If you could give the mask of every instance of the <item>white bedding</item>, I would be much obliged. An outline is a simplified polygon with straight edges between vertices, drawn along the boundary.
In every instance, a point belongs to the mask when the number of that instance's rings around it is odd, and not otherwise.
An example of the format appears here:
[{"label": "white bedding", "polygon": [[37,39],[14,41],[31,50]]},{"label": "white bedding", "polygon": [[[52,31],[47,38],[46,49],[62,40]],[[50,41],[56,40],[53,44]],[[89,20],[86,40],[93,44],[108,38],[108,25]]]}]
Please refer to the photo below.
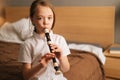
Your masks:
[{"label": "white bedding", "polygon": [[17,21],[12,23],[6,22],[0,27],[0,41],[9,42],[21,43],[28,38],[33,35],[33,33],[34,27],[33,27],[29,18],[23,18]]},{"label": "white bedding", "polygon": [[23,40],[23,41],[32,36],[33,34],[34,27],[31,22],[30,18],[23,18],[13,23],[12,24],[14,28],[21,40]]},{"label": "white bedding", "polygon": [[90,44],[77,44],[71,43],[68,45],[70,49],[81,50],[91,52],[97,56],[98,56],[98,57],[101,61],[104,65],[105,64],[106,58],[103,53],[103,49],[100,47],[95,46]]},{"label": "white bedding", "polygon": [[14,29],[12,24],[8,22],[5,22],[0,28],[0,41],[9,42],[21,43],[22,41],[19,37]]}]

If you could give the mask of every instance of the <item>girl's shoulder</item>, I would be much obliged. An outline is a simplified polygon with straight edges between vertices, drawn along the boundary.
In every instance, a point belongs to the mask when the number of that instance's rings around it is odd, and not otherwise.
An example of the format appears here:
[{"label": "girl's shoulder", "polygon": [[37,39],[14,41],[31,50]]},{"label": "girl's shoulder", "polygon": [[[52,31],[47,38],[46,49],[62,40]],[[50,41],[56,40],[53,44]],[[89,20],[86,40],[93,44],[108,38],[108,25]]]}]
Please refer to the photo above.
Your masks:
[{"label": "girl's shoulder", "polygon": [[63,35],[58,34],[54,34],[53,37],[55,40],[60,41],[65,41],[65,39]]},{"label": "girl's shoulder", "polygon": [[31,37],[26,39],[24,42],[24,44],[31,44],[35,42],[35,40],[33,36],[31,36]]},{"label": "girl's shoulder", "polygon": [[60,34],[53,34],[53,36],[58,37],[64,38],[64,36]]},{"label": "girl's shoulder", "polygon": [[53,37],[57,38],[61,38],[62,39],[63,38],[64,40],[64,36],[59,34],[53,34]]}]

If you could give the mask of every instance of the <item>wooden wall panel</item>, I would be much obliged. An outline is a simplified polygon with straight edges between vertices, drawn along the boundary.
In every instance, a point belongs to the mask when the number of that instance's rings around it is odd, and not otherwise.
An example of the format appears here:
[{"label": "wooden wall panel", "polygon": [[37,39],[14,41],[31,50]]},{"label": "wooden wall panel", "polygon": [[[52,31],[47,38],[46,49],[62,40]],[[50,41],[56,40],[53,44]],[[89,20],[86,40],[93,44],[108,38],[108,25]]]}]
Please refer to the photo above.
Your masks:
[{"label": "wooden wall panel", "polygon": [[6,9],[6,13],[7,21],[12,22],[16,21],[22,18],[30,16],[29,15],[29,7],[7,7]]},{"label": "wooden wall panel", "polygon": [[114,22],[115,12],[115,8],[111,6],[107,7],[109,6],[104,6],[102,7],[60,7],[56,8],[56,17],[57,15],[56,25],[54,31],[65,36],[65,38],[69,41],[77,42],[81,42],[94,43],[99,44],[104,47],[107,47],[105,46],[113,43],[114,43]]}]

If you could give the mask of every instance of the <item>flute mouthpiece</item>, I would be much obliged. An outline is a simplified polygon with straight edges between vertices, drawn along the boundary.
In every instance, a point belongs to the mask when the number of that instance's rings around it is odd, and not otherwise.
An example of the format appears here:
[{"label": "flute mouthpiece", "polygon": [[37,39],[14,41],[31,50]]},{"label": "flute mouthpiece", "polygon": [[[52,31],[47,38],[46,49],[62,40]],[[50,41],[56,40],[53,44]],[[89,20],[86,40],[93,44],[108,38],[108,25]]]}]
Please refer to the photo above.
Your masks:
[{"label": "flute mouthpiece", "polygon": [[45,29],[44,31],[45,33],[49,33],[49,29]]}]

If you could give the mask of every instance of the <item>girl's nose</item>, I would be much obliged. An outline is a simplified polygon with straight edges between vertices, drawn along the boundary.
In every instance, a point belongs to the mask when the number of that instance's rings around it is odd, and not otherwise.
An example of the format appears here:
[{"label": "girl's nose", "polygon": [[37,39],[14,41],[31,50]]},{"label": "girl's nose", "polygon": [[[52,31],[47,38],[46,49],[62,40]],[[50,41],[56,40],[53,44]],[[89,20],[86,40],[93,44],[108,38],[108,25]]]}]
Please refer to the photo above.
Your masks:
[{"label": "girl's nose", "polygon": [[44,25],[47,25],[48,23],[48,19],[44,19]]}]

